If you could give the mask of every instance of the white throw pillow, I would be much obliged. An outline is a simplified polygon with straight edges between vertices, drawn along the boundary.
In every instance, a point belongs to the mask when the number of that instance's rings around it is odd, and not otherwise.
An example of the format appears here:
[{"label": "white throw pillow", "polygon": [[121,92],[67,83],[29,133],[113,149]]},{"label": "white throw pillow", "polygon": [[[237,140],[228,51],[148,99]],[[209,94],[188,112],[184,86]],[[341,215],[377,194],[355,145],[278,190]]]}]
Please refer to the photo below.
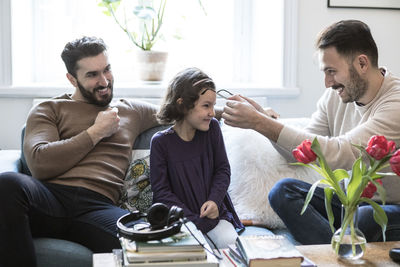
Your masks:
[{"label": "white throw pillow", "polygon": [[[276,229],[286,227],[270,206],[268,200],[268,194],[273,185],[280,179],[289,177],[296,178],[312,183],[321,178],[318,173],[308,168],[300,166],[292,166],[278,153],[267,138],[255,131],[251,130],[231,127],[223,124],[222,131],[231,168],[231,183],[228,191],[237,212],[241,220],[250,220],[254,224],[259,225],[263,225],[271,229]],[[309,120],[305,118],[287,119],[282,121],[296,127],[304,127]]]}]

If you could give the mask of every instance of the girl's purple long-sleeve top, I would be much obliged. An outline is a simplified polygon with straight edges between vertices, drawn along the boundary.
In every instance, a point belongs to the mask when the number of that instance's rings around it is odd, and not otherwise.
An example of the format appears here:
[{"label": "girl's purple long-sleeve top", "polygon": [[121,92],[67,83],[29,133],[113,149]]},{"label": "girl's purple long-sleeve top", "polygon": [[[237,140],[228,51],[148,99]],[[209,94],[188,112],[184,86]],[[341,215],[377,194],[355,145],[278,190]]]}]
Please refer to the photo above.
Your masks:
[{"label": "girl's purple long-sleeve top", "polygon": [[[217,120],[213,119],[210,124],[209,131],[201,131],[197,130],[193,139],[189,142],[182,140],[172,128],[167,129],[159,132],[154,135],[151,142],[150,165],[150,178],[153,194],[153,202],[160,202],[165,204],[170,207],[174,205],[183,208],[185,217],[195,223],[195,224],[204,234],[211,230],[216,226],[220,219],[224,219],[232,223],[238,231],[244,228],[237,215],[227,191],[230,181],[230,168],[220,127]],[[214,201],[217,205],[219,209],[219,218],[215,219],[204,218],[199,217],[201,206],[208,200]]]}]

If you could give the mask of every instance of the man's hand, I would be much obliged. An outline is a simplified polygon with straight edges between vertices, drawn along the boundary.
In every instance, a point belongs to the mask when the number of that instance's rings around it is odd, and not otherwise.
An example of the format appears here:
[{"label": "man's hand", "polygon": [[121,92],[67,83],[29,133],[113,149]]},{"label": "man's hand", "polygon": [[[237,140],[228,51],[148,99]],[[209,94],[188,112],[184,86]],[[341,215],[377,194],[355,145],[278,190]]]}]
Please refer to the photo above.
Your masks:
[{"label": "man's hand", "polygon": [[102,139],[110,136],[117,132],[119,128],[120,117],[118,115],[118,110],[115,106],[114,108],[108,108],[107,110],[99,112],[97,116],[93,125],[87,129],[87,131],[92,140],[94,144],[96,144]]},{"label": "man's hand", "polygon": [[205,217],[207,217],[211,219],[215,219],[218,218],[219,214],[219,211],[217,206],[215,202],[210,200],[208,201],[207,201],[201,206],[200,211],[200,218]]},{"label": "man's hand", "polygon": [[251,104],[257,111],[263,113],[268,116],[272,118],[276,119],[280,117],[280,115],[271,108],[269,107],[263,108],[256,102],[250,98],[240,95],[236,95],[231,97],[228,99],[244,102],[244,100]]},{"label": "man's hand", "polygon": [[238,95],[230,97],[226,104],[222,117],[225,121],[224,122],[228,125],[248,129],[254,129],[260,115],[260,113],[264,114],[264,110],[259,104],[252,100],[243,97]]}]

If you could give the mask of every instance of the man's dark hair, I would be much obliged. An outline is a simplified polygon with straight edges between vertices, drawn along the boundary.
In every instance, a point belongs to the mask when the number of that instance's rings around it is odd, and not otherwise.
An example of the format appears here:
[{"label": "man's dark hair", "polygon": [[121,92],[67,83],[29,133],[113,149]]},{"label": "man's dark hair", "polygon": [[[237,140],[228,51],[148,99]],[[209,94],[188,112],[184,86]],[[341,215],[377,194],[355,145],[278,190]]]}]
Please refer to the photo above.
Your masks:
[{"label": "man's dark hair", "polygon": [[373,67],[378,67],[378,50],[375,42],[371,34],[370,28],[363,22],[356,20],[342,20],[331,25],[320,33],[316,43],[316,48],[322,50],[331,47],[335,47],[338,53],[350,60],[353,60],[359,53],[367,55]]},{"label": "man's dark hair", "polygon": [[95,37],[88,37],[87,36],[77,39],[66,44],[62,53],[61,52],[61,57],[64,62],[68,72],[77,79],[76,74],[78,69],[77,62],[78,61],[83,58],[88,57],[96,56],[106,50],[108,50],[103,40],[99,38]]}]

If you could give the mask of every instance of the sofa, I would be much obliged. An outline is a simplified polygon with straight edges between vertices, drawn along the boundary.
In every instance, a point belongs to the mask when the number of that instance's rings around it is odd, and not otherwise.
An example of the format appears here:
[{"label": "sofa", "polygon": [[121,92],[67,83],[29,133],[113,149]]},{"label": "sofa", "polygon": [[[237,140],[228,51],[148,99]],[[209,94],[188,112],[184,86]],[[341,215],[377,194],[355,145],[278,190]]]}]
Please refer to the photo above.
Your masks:
[{"label": "sofa", "polygon": [[[294,244],[299,244],[285,228],[283,224],[269,206],[267,198],[269,188],[273,185],[272,177],[276,179],[288,176],[306,176],[305,174],[289,165],[275,150],[267,139],[254,131],[233,128],[220,123],[224,137],[228,156],[231,163],[232,177],[229,192],[239,216],[246,223],[246,228],[242,235],[261,235],[284,234]],[[35,238],[34,243],[39,267],[66,266],[92,266],[92,251],[81,245],[70,241],[51,238]],[[0,150],[0,172],[11,171],[30,174],[23,155],[22,150]],[[150,140],[154,133],[167,126],[159,126],[150,129],[140,135],[135,142],[133,154],[139,152],[140,157],[149,152]],[[287,120],[296,127],[305,123],[302,119]],[[23,142],[24,129],[20,135]],[[273,171],[270,175],[272,169],[278,169],[278,173]],[[250,190],[251,194],[246,194]]]}]

